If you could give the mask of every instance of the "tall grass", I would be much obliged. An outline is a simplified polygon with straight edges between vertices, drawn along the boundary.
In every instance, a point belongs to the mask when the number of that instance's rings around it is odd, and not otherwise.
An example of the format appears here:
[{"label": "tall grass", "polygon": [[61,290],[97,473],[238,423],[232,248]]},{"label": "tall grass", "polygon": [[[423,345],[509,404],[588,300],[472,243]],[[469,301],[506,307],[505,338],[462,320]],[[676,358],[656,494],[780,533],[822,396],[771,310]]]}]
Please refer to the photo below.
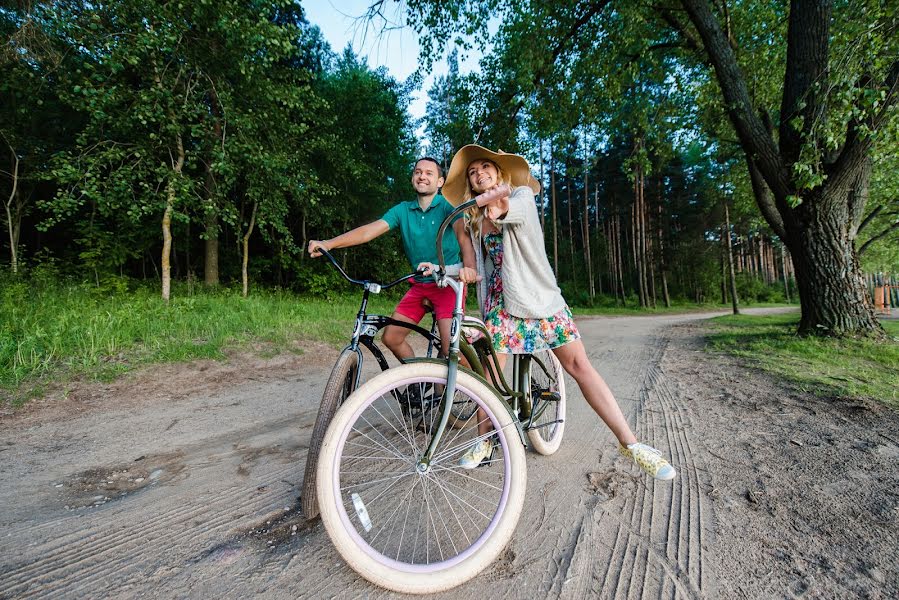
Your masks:
[{"label": "tall grass", "polygon": [[[263,341],[268,350],[302,352],[303,342],[313,340],[337,344],[349,336],[360,298],[348,294],[325,299],[303,298],[284,291],[254,291],[250,297],[242,298],[236,290],[198,291],[189,296],[186,286],[176,286],[169,304],[162,302],[157,289],[142,287],[129,290],[101,291],[94,287],[76,284],[66,285],[50,281],[5,279],[0,282],[0,386],[12,393],[25,382],[35,382],[47,377],[84,374],[105,379],[140,363],[222,357],[225,349]],[[392,311],[396,298],[373,297],[369,305],[370,312]]]}]

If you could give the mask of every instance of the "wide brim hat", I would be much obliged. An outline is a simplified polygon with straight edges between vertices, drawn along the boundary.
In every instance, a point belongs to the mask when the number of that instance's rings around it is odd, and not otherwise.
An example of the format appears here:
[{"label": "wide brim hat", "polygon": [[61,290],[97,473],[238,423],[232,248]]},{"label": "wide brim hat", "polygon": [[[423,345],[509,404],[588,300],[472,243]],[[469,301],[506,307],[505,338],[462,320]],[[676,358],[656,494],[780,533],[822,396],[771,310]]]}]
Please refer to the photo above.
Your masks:
[{"label": "wide brim hat", "polygon": [[525,158],[520,155],[502,152],[495,152],[474,143],[463,147],[454,155],[444,184],[442,188],[442,194],[450,204],[457,206],[463,202],[465,192],[467,188],[467,170],[472,161],[483,159],[487,159],[495,163],[511,180],[511,187],[526,186],[531,188],[536,195],[541,191],[540,183],[532,176],[529,164]]}]

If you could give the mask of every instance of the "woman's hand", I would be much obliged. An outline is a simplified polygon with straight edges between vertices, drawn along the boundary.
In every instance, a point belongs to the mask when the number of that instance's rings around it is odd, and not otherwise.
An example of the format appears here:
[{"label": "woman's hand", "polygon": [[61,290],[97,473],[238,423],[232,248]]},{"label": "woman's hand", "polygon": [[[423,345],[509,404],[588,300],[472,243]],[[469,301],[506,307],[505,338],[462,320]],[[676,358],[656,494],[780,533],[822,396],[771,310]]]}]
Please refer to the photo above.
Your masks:
[{"label": "woman's hand", "polygon": [[494,201],[486,207],[485,212],[487,218],[493,221],[500,219],[508,213],[509,209],[509,196],[507,195]]},{"label": "woman's hand", "polygon": [[478,282],[478,275],[476,270],[472,268],[466,267],[460,268],[460,270],[458,279],[462,282],[466,284],[472,284]]}]

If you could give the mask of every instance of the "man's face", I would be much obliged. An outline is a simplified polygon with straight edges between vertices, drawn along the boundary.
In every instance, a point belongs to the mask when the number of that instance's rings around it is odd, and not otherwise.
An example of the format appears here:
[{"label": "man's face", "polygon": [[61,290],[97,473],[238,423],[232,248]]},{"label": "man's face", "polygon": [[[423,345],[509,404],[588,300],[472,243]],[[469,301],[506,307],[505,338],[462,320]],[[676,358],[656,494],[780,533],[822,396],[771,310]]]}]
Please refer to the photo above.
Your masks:
[{"label": "man's face", "polygon": [[433,195],[444,182],[444,178],[439,176],[438,166],[433,162],[429,160],[421,160],[416,163],[412,176],[412,185],[418,195]]}]

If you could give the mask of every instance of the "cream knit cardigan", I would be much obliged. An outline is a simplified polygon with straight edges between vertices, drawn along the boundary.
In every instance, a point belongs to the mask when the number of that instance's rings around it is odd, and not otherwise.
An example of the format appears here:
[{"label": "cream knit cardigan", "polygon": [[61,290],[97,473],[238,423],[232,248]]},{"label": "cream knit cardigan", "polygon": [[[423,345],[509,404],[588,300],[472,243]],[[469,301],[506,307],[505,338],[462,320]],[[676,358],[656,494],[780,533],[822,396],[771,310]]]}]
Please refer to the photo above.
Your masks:
[{"label": "cream knit cardigan", "polygon": [[[504,306],[511,315],[522,318],[549,318],[566,306],[546,255],[543,236],[533,191],[526,185],[514,189],[510,196],[509,210],[504,219],[494,221],[502,232],[503,250],[502,276]],[[482,234],[473,237],[478,271],[483,277],[477,288],[478,305],[483,316],[489,278],[493,270],[492,262],[484,249]]]}]

